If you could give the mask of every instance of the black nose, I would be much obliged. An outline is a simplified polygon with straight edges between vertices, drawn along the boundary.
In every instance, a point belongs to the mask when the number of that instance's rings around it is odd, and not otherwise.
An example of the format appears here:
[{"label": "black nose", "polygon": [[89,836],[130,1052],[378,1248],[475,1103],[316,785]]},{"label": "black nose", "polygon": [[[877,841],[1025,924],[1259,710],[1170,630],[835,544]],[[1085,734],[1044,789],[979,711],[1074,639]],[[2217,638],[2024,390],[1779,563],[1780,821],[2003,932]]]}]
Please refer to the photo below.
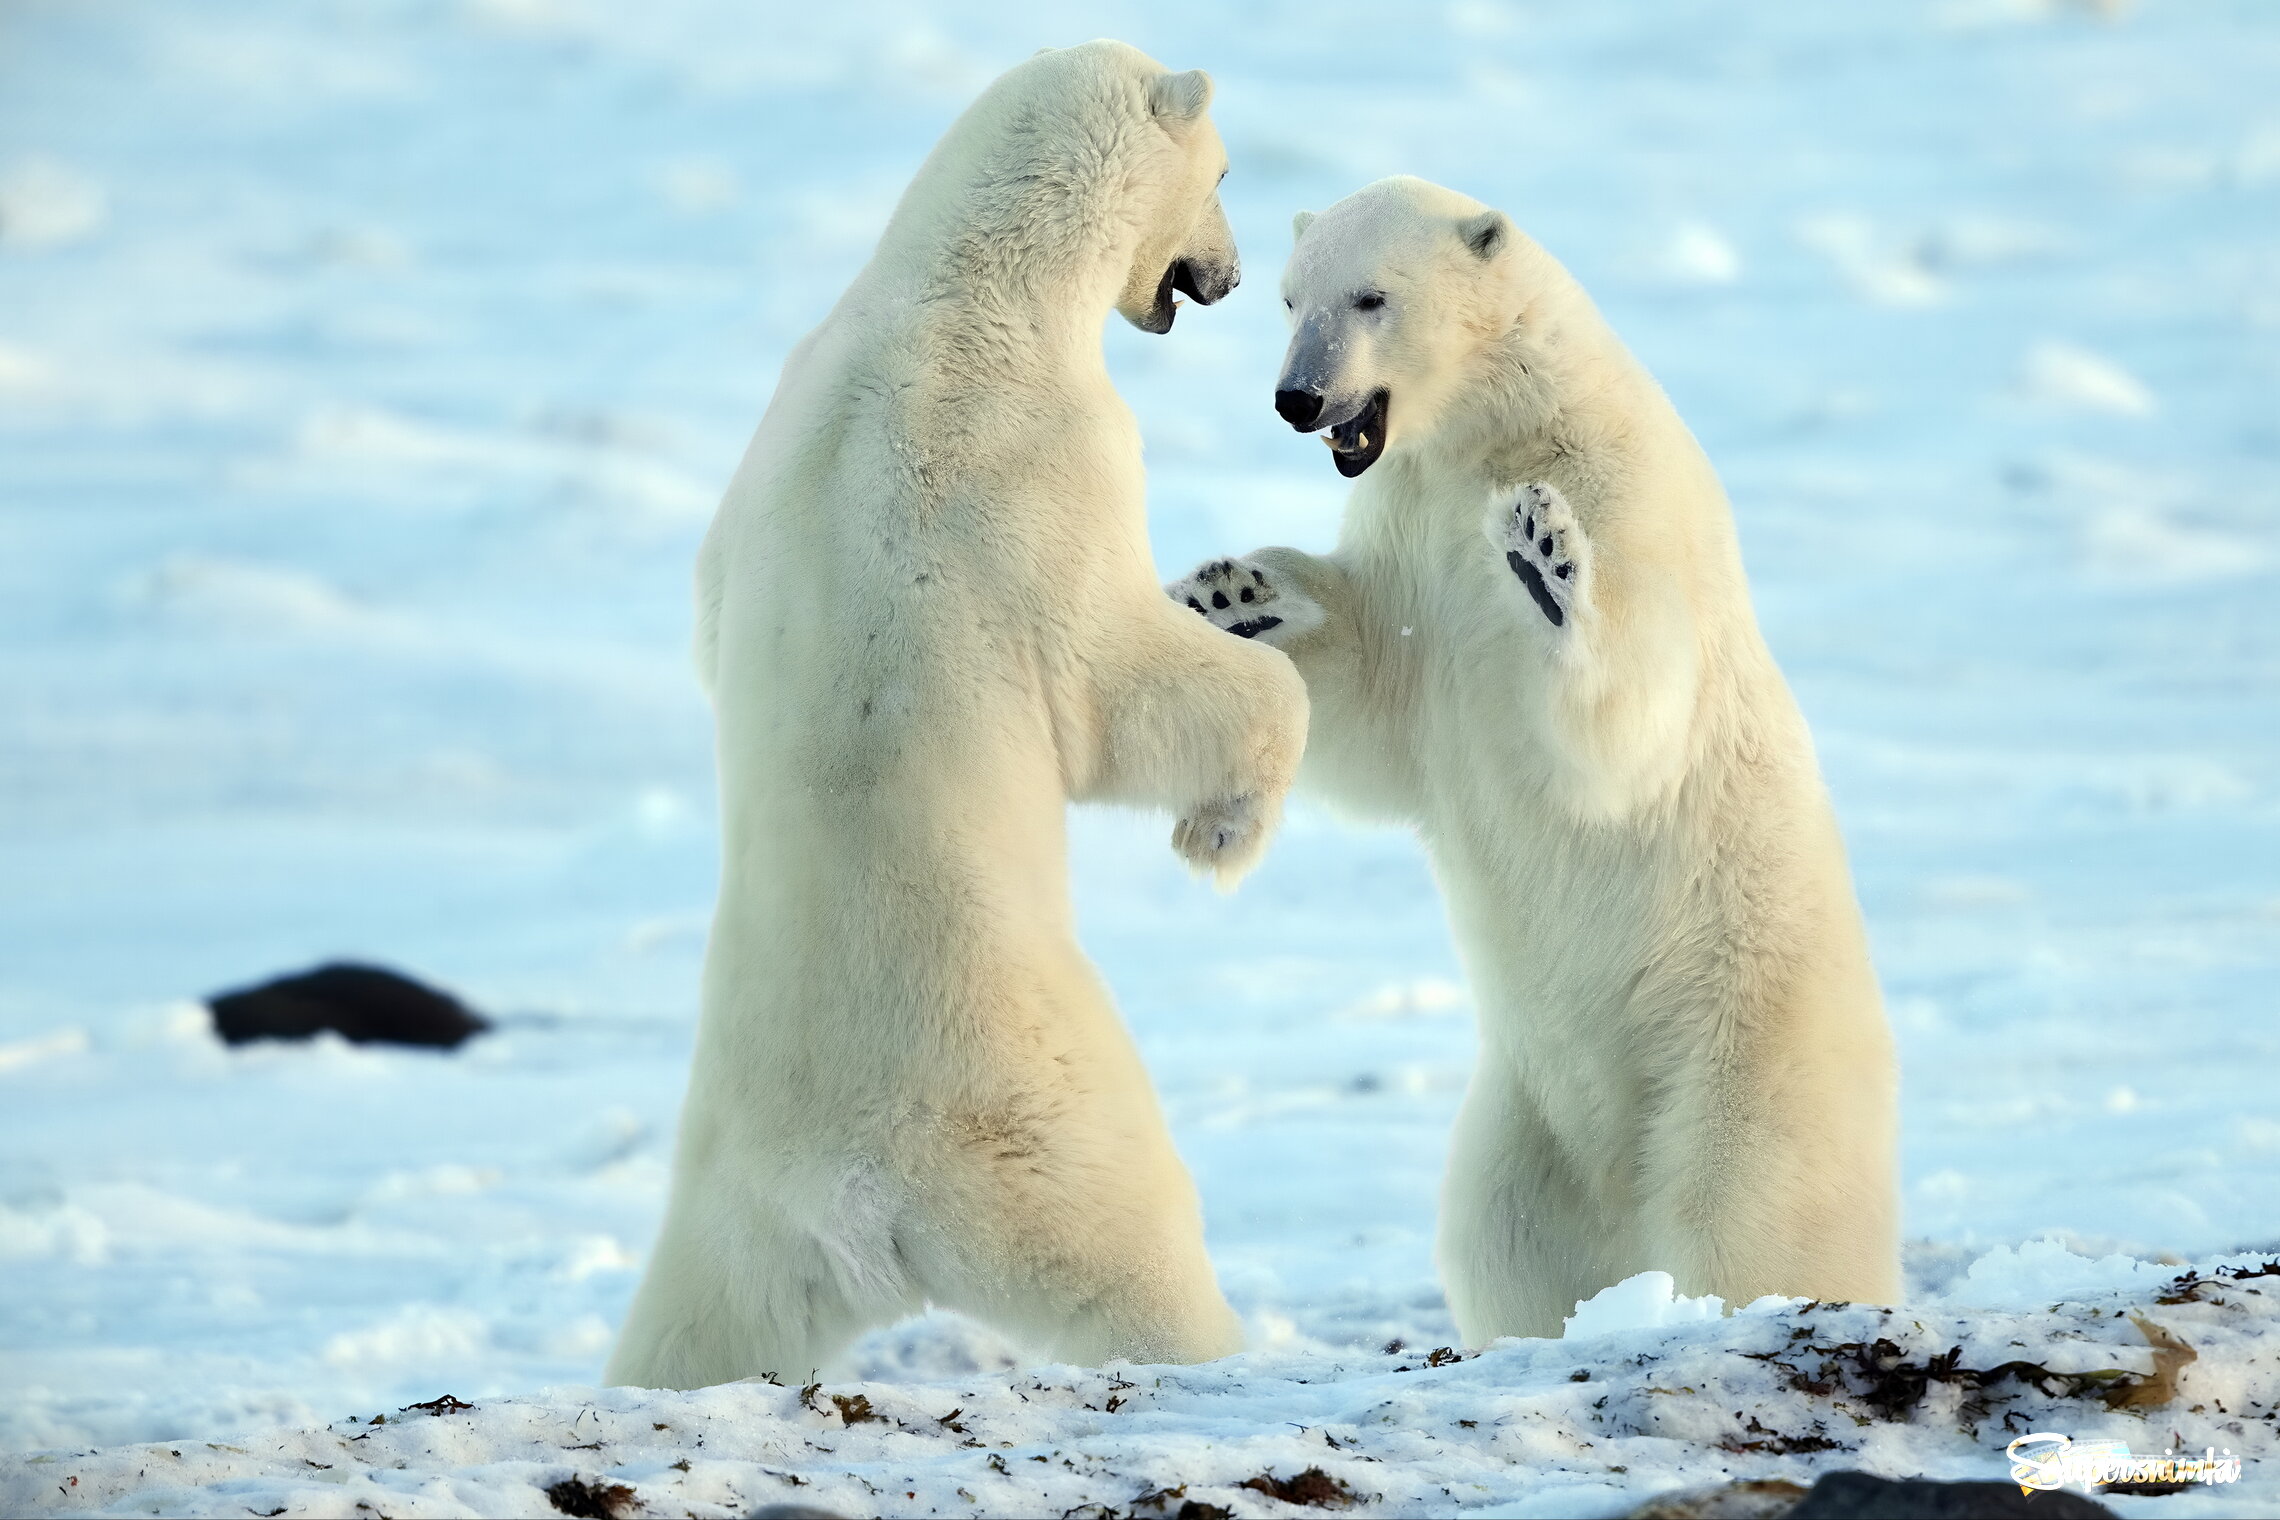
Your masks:
[{"label": "black nose", "polygon": [[1315,392],[1304,390],[1278,390],[1275,395],[1275,410],[1296,431],[1311,431],[1322,410],[1323,398]]}]

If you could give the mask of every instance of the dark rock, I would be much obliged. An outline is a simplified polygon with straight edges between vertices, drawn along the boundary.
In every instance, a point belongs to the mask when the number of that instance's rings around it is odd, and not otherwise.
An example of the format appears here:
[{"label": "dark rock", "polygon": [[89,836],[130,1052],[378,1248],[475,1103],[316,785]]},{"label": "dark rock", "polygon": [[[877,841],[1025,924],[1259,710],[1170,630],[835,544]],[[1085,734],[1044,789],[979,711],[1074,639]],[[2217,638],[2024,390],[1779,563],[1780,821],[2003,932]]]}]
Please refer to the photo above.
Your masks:
[{"label": "dark rock", "polygon": [[489,1028],[488,1022],[448,995],[381,968],[334,962],[311,971],[211,997],[208,1001],[217,1034],[232,1046],[262,1039],[302,1040],[328,1029],[355,1043],[381,1042],[450,1048]]},{"label": "dark rock", "polygon": [[593,1481],[574,1475],[546,1487],[547,1499],[559,1513],[583,1520],[628,1520],[641,1511],[636,1490],[626,1485]]},{"label": "dark rock", "polygon": [[1824,1474],[1809,1491],[1784,1480],[1737,1482],[1661,1494],[1630,1512],[1629,1520],[2091,1520],[2096,1517],[2113,1520],[2114,1511],[2080,1494],[2058,1490],[2024,1493],[2013,1483],[1983,1481],[1945,1482],[1922,1479],[1885,1479],[1854,1470]]},{"label": "dark rock", "polygon": [[1787,1515],[1787,1520],[2026,1520],[2093,1520],[2097,1516],[2111,1520],[2115,1512],[2083,1495],[2062,1490],[2023,1492],[2016,1484],[1996,1481],[1943,1482],[1924,1479],[1887,1479],[1856,1471],[1825,1473]]},{"label": "dark rock", "polygon": [[1783,1520],[1807,1491],[1803,1486],[1785,1480],[1771,1479],[1733,1482],[1659,1494],[1628,1513],[1626,1520]]}]

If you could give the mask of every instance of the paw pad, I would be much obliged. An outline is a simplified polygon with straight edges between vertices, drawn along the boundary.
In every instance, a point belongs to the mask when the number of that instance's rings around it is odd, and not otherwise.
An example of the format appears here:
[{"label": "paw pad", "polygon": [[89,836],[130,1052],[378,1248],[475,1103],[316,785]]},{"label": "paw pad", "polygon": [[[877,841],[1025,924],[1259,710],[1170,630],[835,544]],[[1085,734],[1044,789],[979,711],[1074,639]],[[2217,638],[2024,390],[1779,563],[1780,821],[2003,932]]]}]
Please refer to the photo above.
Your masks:
[{"label": "paw pad", "polygon": [[1539,481],[1522,488],[1502,537],[1507,563],[1544,617],[1557,628],[1568,622],[1589,550],[1568,503],[1556,489]]},{"label": "paw pad", "polygon": [[1284,625],[1286,602],[1262,569],[1233,560],[1223,559],[1206,563],[1187,579],[1167,587],[1168,594],[1225,631],[1248,639]]}]

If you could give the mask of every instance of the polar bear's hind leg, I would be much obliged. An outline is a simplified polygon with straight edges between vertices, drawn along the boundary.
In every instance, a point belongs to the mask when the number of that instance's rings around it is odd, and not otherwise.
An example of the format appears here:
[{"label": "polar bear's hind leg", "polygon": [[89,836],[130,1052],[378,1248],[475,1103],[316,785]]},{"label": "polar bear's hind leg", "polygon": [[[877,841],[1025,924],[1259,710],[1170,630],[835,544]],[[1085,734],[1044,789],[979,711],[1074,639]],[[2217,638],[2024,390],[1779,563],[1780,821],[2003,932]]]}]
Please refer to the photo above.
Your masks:
[{"label": "polar bear's hind leg", "polygon": [[1466,1346],[1480,1347],[1501,1336],[1558,1338],[1574,1305],[1636,1270],[1633,1222],[1580,1172],[1575,1159],[1500,1059],[1484,1056],[1459,1113],[1442,1200],[1437,1255],[1452,1315]]},{"label": "polar bear's hind leg", "polygon": [[1523,487],[1504,524],[1501,540],[1507,562],[1543,615],[1557,628],[1567,625],[1576,603],[1587,598],[1591,566],[1590,545],[1565,498],[1551,485],[1539,482]]},{"label": "polar bear's hind leg", "polygon": [[761,1375],[782,1381],[811,1379],[840,1356],[864,1329],[919,1310],[919,1298],[906,1292],[863,1293],[835,1259],[830,1247],[763,1206],[712,1219],[669,1218],[604,1376],[610,1385],[688,1389]]}]

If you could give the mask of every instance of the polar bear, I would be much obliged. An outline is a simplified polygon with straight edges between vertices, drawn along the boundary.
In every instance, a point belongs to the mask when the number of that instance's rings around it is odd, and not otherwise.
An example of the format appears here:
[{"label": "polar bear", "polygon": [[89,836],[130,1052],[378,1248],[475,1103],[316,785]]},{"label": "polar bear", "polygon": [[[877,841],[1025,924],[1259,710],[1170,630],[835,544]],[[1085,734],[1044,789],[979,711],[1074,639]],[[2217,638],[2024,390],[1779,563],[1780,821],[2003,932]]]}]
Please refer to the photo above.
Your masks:
[{"label": "polar bear", "polygon": [[1199,1206],[1132,1043],[1075,936],[1065,874],[1065,803],[1074,797],[1173,810],[1175,848],[1195,866],[1231,883],[1262,851],[1304,750],[1305,688],[1281,654],[1225,638],[1163,599],[1145,535],[1140,438],[1106,373],[1099,330],[1112,309],[1149,332],[1171,328],[1180,291],[1207,305],[1236,284],[1236,255],[1216,191],[1226,163],[1201,72],[1172,73],[1125,44],[1101,42],[1039,54],[992,83],[928,157],[850,291],[794,351],[699,555],[696,660],[717,712],[724,860],[667,1218],[607,1373],[611,1383],[685,1387],[756,1375],[806,1379],[863,1331],[935,1304],[974,1315],[1038,1353],[1071,1362],[1207,1360],[1237,1349],[1240,1334],[1203,1249]]},{"label": "polar bear", "polygon": [[1348,811],[1415,826],[1429,852],[1479,1006],[1481,1054],[1453,1137],[1438,1251],[1453,1314],[1465,1340],[1557,1335],[1576,1302],[1640,1270],[1668,1269],[1684,1291],[1743,1303],[1766,1293],[1891,1302],[1897,1293],[1894,1059],[1841,841],[1801,716],[1756,627],[1728,505],[1711,466],[1657,384],[1617,340],[1571,275],[1496,210],[1414,178],[1367,186],[1316,219],[1302,213],[1283,291],[1294,334],[1274,404],[1297,430],[1325,430],[1339,472],[1357,477],[1335,552],[1322,558],[1280,547],[1210,564],[1168,591],[1219,626],[1284,650],[1306,679],[1314,715],[1300,783]]}]

